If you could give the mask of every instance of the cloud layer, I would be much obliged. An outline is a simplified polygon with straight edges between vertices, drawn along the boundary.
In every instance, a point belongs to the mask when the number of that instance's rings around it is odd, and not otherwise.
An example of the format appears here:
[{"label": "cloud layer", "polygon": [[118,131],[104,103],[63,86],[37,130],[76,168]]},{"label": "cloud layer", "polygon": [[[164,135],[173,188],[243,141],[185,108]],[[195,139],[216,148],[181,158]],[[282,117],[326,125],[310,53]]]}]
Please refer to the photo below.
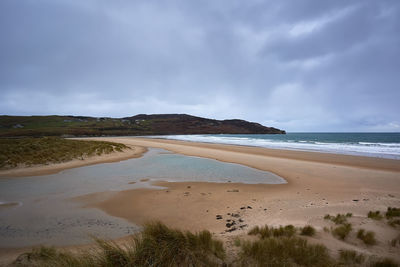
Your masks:
[{"label": "cloud layer", "polygon": [[0,4],[0,113],[16,115],[47,114],[65,114],[122,117],[142,113],[185,113],[219,119],[241,118],[292,131],[400,131],[400,2],[395,0],[323,1],[316,0],[288,1],[126,1],[88,0],[84,1],[50,0],[2,0]]}]

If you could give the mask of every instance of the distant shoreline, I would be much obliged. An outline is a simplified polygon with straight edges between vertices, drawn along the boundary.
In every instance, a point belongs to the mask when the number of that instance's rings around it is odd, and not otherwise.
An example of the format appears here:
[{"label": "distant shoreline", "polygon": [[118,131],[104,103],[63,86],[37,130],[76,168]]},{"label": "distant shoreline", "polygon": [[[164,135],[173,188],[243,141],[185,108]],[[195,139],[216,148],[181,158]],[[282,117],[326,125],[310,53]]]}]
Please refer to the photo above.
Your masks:
[{"label": "distant shoreline", "polygon": [[[233,151],[242,152],[259,155],[289,159],[308,161],[349,166],[371,169],[376,169],[392,171],[400,171],[400,160],[394,159],[374,157],[333,153],[314,151],[269,148],[256,146],[226,144],[206,142],[175,140],[160,137],[148,137],[144,136],[138,137],[128,137],[98,137],[76,138],[82,140],[90,140],[109,141],[127,144],[133,144],[148,147],[154,147],[169,150],[174,145],[182,145],[188,147],[218,149],[225,151]],[[173,150],[171,151],[187,155],[197,156],[187,150],[183,153]],[[215,158],[202,154],[201,157],[210,158]]]},{"label": "distant shoreline", "polygon": [[[115,152],[98,156],[94,156],[81,160],[77,159],[67,162],[44,165],[37,165],[29,167],[18,167],[4,170],[0,170],[0,178],[13,177],[34,176],[52,174],[59,172],[66,169],[111,162],[121,161],[142,156],[147,151],[147,147],[155,147],[169,150],[168,144],[182,144],[189,147],[215,148],[230,151],[240,151],[248,153],[272,157],[335,164],[372,169],[377,169],[391,171],[400,171],[400,160],[356,155],[349,155],[325,152],[270,148],[246,145],[223,144],[208,142],[187,141],[167,139],[161,136],[151,137],[147,137],[143,136],[139,137],[123,136],[125,137],[92,137],[70,138],[78,140],[89,140],[110,141],[124,144],[129,146],[133,149],[120,152]],[[185,151],[184,155],[193,155]],[[213,158],[206,155],[200,157]]]},{"label": "distant shoreline", "polygon": [[142,138],[151,138],[205,143],[216,144],[221,144],[241,146],[258,147],[270,149],[276,149],[309,152],[313,152],[334,154],[360,156],[366,157],[396,159],[400,161],[400,133],[320,133],[305,132],[301,133],[288,133],[285,135],[268,135],[246,134],[210,134],[206,135],[202,134],[189,135],[145,136]]}]

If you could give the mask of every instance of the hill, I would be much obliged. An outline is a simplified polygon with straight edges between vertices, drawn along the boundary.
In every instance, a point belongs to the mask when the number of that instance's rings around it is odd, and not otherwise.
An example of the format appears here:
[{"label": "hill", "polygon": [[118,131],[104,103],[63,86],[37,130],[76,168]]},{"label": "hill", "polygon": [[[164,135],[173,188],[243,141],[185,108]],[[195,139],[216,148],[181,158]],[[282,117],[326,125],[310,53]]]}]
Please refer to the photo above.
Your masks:
[{"label": "hill", "polygon": [[100,117],[102,118],[79,116],[0,116],[0,137],[13,137],[28,136],[32,137],[41,136],[103,136],[156,135],[195,134],[284,134],[286,132],[272,127],[267,127],[257,123],[237,119],[227,120],[217,120],[204,118],[183,114],[154,114],[152,115],[140,114],[135,116],[122,118],[114,118]]}]

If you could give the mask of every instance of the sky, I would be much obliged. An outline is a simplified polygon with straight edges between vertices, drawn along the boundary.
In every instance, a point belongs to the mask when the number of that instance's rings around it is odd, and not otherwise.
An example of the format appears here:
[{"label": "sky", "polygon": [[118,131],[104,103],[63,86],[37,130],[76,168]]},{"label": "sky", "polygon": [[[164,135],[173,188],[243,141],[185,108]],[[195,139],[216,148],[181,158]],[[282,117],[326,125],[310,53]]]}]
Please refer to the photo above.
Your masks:
[{"label": "sky", "polygon": [[264,0],[212,0],[208,1],[186,0],[156,1],[104,0],[0,0],[0,114],[15,115],[75,115],[125,117],[138,114],[183,113],[209,118],[226,119],[239,118],[290,131],[377,131],[400,132],[400,1],[396,0]]}]

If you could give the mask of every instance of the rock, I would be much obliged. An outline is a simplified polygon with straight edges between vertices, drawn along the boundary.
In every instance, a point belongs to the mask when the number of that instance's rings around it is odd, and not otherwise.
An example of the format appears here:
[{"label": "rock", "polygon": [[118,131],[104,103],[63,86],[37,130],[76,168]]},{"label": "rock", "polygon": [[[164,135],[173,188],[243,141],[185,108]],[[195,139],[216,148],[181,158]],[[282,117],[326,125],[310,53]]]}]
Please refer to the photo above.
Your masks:
[{"label": "rock", "polygon": [[238,221],[240,222],[244,222],[244,220],[240,218]]},{"label": "rock", "polygon": [[354,202],[358,202],[360,200],[358,199],[353,199]]},{"label": "rock", "polygon": [[241,215],[237,214],[232,213],[231,216],[236,218],[241,217],[239,216]]},{"label": "rock", "polygon": [[231,190],[227,190],[227,192],[239,192],[239,190],[237,189],[233,189]]},{"label": "rock", "polygon": [[229,228],[233,226],[234,225],[236,225],[236,223],[237,222],[233,221],[230,223],[226,223],[226,227]]},{"label": "rock", "polygon": [[232,228],[225,230],[225,232],[232,232],[238,229],[236,227],[232,227]]},{"label": "rock", "polygon": [[242,207],[239,209],[246,209],[246,207]]},{"label": "rock", "polygon": [[247,209],[252,209],[252,207],[251,206],[247,206]]},{"label": "rock", "polygon": [[219,220],[223,219],[222,218],[222,215],[216,215],[216,219]]},{"label": "rock", "polygon": [[187,186],[188,189],[192,187],[191,186]]}]

